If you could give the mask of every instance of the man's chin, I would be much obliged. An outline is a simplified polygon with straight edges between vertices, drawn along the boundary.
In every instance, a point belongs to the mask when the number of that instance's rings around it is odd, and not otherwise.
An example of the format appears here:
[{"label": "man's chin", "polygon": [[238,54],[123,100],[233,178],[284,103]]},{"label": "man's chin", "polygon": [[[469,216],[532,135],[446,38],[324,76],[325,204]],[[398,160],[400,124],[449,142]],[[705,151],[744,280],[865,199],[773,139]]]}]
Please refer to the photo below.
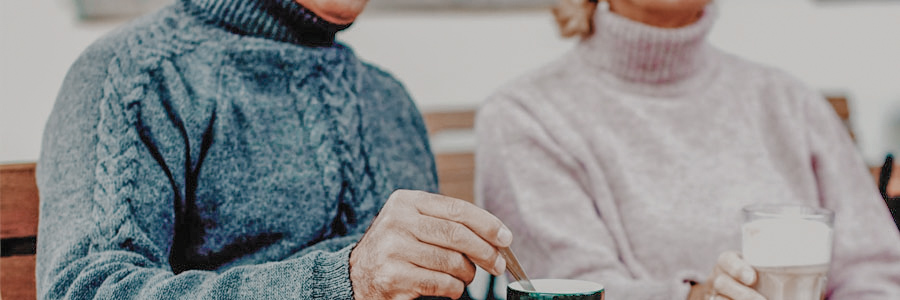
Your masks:
[{"label": "man's chin", "polygon": [[343,25],[353,23],[357,17],[361,14],[368,2],[368,0],[344,0],[334,1],[312,0],[295,0],[299,3],[326,21],[334,24]]}]

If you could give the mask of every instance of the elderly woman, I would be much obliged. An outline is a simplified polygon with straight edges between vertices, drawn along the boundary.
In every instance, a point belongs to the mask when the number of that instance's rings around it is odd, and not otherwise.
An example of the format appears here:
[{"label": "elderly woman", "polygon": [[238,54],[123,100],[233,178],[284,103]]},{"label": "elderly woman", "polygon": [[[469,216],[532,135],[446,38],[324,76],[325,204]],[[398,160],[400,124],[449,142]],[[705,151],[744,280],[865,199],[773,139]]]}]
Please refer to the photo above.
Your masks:
[{"label": "elderly woman", "polygon": [[485,103],[478,116],[477,198],[517,234],[513,247],[531,277],[580,278],[604,283],[611,299],[762,299],[752,288],[757,273],[737,254],[728,250],[740,248],[741,207],[758,202],[795,203],[828,208],[836,212],[834,256],[826,293],[829,299],[900,299],[900,239],[861,159],[840,120],[817,92],[781,71],[744,60],[712,47],[705,39],[716,18],[716,6],[708,0],[609,0],[608,5],[572,0],[556,10],[563,34],[583,36],[581,42],[564,57],[502,88]]},{"label": "elderly woman", "polygon": [[475,274],[475,264],[495,274],[503,273],[505,262],[494,247],[508,246],[513,236],[496,217],[464,201],[427,193],[437,191],[434,163],[421,117],[402,85],[388,73],[359,60],[349,48],[335,41],[335,33],[349,26],[366,5],[366,0],[184,0],[124,27],[95,43],[74,63],[64,83],[46,129],[38,172],[41,201],[37,278],[39,298],[336,299],[410,299],[420,296],[460,297]]}]

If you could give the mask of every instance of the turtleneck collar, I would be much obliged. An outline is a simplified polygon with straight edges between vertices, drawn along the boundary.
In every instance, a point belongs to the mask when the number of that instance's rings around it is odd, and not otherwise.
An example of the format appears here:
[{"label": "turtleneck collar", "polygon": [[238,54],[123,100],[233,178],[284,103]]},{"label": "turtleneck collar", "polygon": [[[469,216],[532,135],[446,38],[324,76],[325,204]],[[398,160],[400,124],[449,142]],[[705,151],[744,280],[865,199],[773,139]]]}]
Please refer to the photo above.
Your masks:
[{"label": "turtleneck collar", "polygon": [[696,22],[687,26],[673,29],[655,27],[631,20],[610,11],[601,5],[595,14],[595,33],[581,42],[579,49],[584,57],[594,66],[599,67],[612,75],[630,82],[647,83],[675,83],[691,77],[702,70],[709,62],[709,48],[706,38],[716,18],[717,8],[713,3],[706,7],[702,17]]},{"label": "turtleneck collar", "polygon": [[179,0],[187,11],[209,23],[217,25],[238,33],[292,43],[310,46],[333,46],[336,33],[350,26],[333,24],[324,20],[302,6],[294,0]]}]

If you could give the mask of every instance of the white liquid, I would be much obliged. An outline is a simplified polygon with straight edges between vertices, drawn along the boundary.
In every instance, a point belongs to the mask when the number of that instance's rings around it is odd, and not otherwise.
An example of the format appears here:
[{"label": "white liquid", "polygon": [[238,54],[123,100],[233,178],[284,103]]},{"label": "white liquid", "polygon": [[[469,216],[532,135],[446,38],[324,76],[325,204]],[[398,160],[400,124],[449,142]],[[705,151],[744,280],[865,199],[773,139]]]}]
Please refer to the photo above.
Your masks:
[{"label": "white liquid", "polygon": [[799,218],[783,217],[785,218],[761,219],[743,224],[743,258],[757,270],[758,279],[755,289],[769,300],[823,300],[832,253],[833,230],[826,224]]},{"label": "white liquid", "polygon": [[755,267],[809,266],[814,265],[828,265],[831,260],[833,230],[824,223],[796,218],[785,218],[761,219],[743,224],[743,257],[750,264]]},{"label": "white liquid", "polygon": [[[588,294],[597,292],[603,290],[604,288],[602,284],[581,280],[559,279],[535,279],[531,281],[537,293],[546,294],[558,294],[562,295],[569,294]],[[527,292],[521,285],[519,282],[512,282],[508,286],[515,290]]]},{"label": "white liquid", "polygon": [[769,300],[820,300],[824,299],[827,280],[827,273],[829,269],[829,265],[824,265],[789,267],[757,267],[758,279],[755,289]]}]

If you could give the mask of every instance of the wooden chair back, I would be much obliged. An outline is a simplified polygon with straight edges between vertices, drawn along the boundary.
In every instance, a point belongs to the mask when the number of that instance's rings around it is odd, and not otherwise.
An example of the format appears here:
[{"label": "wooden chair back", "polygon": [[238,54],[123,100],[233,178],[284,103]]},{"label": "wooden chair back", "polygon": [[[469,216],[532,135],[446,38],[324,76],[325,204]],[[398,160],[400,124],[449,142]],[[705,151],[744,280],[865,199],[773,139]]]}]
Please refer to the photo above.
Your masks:
[{"label": "wooden chair back", "polygon": [[[459,152],[435,152],[435,158],[441,194],[468,201],[474,203],[474,179],[475,169],[474,148]],[[473,130],[476,110],[467,110],[428,112],[423,115],[430,137],[434,138],[444,132],[455,130]]]},{"label": "wooden chair back", "polygon": [[22,164],[6,164],[0,165],[0,246],[0,295],[1,299],[36,299],[35,276],[35,261],[37,229],[39,214],[39,199],[35,176],[35,163],[24,163]]},{"label": "wooden chair back", "polygon": [[825,97],[826,99],[831,105],[840,119],[842,120],[849,133],[851,137],[855,140],[855,136],[850,122],[851,117],[849,103],[847,97],[843,95],[837,94],[826,94]]}]

